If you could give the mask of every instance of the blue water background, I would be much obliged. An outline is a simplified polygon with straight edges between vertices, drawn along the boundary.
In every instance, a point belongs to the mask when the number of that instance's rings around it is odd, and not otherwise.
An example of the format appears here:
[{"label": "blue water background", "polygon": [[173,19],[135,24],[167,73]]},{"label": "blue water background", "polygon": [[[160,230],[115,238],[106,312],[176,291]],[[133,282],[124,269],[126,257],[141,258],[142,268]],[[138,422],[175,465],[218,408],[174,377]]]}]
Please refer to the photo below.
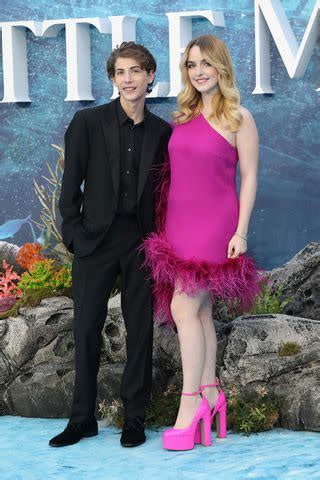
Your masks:
[{"label": "blue water background", "polygon": [[[137,41],[143,43],[156,57],[158,64],[157,81],[168,81],[168,22],[164,12],[213,9],[224,11],[226,28],[213,27],[205,18],[193,20],[193,36],[209,32],[217,35],[227,42],[232,55],[243,104],[253,113],[260,135],[260,167],[258,195],[249,231],[249,250],[263,268],[271,268],[285,262],[307,243],[320,239],[319,190],[320,177],[319,160],[320,154],[319,131],[320,122],[319,93],[318,44],[315,49],[303,79],[290,79],[275,45],[271,40],[271,73],[274,95],[252,95],[255,85],[254,21],[253,0],[202,0],[195,5],[191,0],[166,1],[144,0],[129,1],[82,0],[74,1],[60,0],[53,2],[45,0],[1,0],[1,21],[36,20],[82,17],[104,17],[110,15],[137,15]],[[31,212],[33,220],[38,220],[40,205],[34,192],[33,179],[41,182],[41,175],[47,175],[46,161],[54,166],[57,156],[50,144],[62,144],[65,129],[77,109],[109,102],[113,89],[105,74],[105,63],[111,49],[111,36],[100,34],[93,26],[91,32],[92,74],[92,89],[95,102],[65,102],[66,86],[65,38],[63,30],[56,38],[39,38],[28,32],[28,61],[31,104],[0,104],[0,225],[9,219],[24,218]],[[284,0],[282,4],[298,42],[300,44],[316,0]],[[175,99],[151,99],[147,102],[153,112],[167,119],[175,108]],[[19,245],[26,241],[33,241],[29,225],[24,225],[12,240]],[[4,94],[0,80],[0,96]]]}]

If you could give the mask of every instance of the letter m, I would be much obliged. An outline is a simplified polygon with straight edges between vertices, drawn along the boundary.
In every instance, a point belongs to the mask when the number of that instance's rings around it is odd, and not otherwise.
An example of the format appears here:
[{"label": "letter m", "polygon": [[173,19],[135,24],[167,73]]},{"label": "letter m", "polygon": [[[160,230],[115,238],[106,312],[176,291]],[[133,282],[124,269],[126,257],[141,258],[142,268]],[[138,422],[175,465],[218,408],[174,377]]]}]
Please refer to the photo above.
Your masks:
[{"label": "letter m", "polygon": [[320,0],[316,0],[315,6],[300,45],[299,46],[285,13],[280,0],[255,0],[255,41],[256,63],[256,85],[253,94],[273,93],[270,82],[270,34],[271,34],[286,68],[290,78],[302,78],[305,72],[315,46],[319,35],[320,13]]}]

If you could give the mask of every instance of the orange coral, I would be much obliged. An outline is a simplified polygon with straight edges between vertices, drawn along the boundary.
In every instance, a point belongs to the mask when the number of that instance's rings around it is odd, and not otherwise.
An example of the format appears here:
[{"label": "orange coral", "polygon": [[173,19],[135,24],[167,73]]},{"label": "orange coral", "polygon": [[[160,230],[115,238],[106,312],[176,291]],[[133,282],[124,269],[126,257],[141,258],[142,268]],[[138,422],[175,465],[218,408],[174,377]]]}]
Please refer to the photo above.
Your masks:
[{"label": "orange coral", "polygon": [[36,242],[32,243],[25,243],[20,249],[18,253],[15,257],[16,262],[20,265],[27,270],[33,265],[35,261],[44,260],[45,256],[39,253],[42,248],[43,248],[41,244]]}]

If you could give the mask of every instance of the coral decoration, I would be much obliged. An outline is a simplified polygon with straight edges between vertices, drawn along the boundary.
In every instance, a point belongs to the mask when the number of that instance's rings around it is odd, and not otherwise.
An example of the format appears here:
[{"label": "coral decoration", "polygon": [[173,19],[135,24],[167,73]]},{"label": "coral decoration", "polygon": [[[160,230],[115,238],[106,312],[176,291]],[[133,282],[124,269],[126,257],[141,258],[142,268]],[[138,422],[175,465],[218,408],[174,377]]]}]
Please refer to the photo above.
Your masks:
[{"label": "coral decoration", "polygon": [[5,271],[4,273],[0,273],[0,298],[9,297],[14,297],[14,298],[18,297],[22,294],[21,290],[17,288],[16,282],[20,281],[20,276],[15,272],[13,270],[13,266],[8,265],[5,259],[3,259],[3,267]]},{"label": "coral decoration", "polygon": [[69,267],[65,266],[55,273],[55,275],[52,281],[53,287],[56,289],[70,288],[72,284],[71,267],[72,266]]},{"label": "coral decoration", "polygon": [[19,284],[23,292],[38,290],[43,289],[50,287],[54,274],[54,270],[53,266],[54,260],[52,259],[45,259],[37,261],[30,267],[28,272],[24,272],[21,277]]},{"label": "coral decoration", "polygon": [[67,264],[58,270],[57,271],[54,265],[54,259],[46,259],[35,261],[28,271],[24,272],[21,276],[21,279],[18,285],[22,291],[26,295],[41,291],[51,292],[71,287],[72,283],[71,266]]},{"label": "coral decoration", "polygon": [[46,259],[44,255],[39,253],[42,248],[43,248],[41,244],[35,242],[33,243],[25,243],[20,249],[18,253],[15,258],[16,262],[20,265],[26,270],[30,269],[31,266],[37,261]]},{"label": "coral decoration", "polygon": [[50,242],[54,238],[58,243],[62,242],[62,238],[58,222],[59,202],[64,166],[64,147],[52,144],[51,146],[57,151],[59,155],[54,166],[50,166],[47,161],[48,172],[47,175],[42,175],[43,183],[39,183],[34,179],[35,192],[41,205],[40,216],[40,221],[38,222],[33,220],[33,222],[41,231],[45,232],[46,242]]}]

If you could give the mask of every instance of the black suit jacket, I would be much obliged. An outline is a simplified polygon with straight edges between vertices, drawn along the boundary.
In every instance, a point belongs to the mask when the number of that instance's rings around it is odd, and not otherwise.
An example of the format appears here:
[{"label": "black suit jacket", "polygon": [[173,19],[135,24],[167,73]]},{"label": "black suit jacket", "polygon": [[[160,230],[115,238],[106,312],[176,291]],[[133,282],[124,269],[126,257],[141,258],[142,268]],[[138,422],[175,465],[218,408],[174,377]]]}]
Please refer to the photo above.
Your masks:
[{"label": "black suit jacket", "polygon": [[[116,105],[117,99],[107,104],[100,106],[77,111],[67,129],[65,135],[65,165],[59,202],[59,208],[62,218],[62,240],[69,251],[76,254],[80,257],[90,254],[102,240],[112,223],[117,209],[119,192],[120,174],[120,137],[117,116]],[[138,178],[137,199],[137,217],[142,237],[148,235],[155,228],[155,192],[159,176],[159,172],[163,163],[172,129],[168,123],[148,111],[142,148]],[[84,179],[84,191],[80,188]]]}]

